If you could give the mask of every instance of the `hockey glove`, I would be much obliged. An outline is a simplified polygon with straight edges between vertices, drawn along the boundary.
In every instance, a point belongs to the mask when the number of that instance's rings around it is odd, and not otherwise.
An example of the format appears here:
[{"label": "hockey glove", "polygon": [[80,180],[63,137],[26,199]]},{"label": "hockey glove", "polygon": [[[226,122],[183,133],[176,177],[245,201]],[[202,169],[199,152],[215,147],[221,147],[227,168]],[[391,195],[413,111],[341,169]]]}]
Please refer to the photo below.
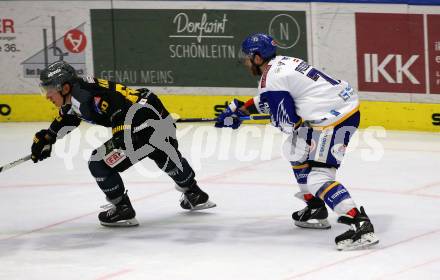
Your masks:
[{"label": "hockey glove", "polygon": [[51,156],[52,145],[55,143],[56,139],[56,135],[52,132],[49,130],[45,129],[36,133],[34,137],[33,142],[31,149],[31,158],[34,163],[36,163],[43,160]]},{"label": "hockey glove", "polygon": [[223,112],[219,115],[215,124],[215,127],[221,128],[226,127],[231,127],[232,129],[236,129],[241,125],[242,121],[240,117],[247,115],[246,114],[240,111],[239,108],[244,103],[236,99],[234,99]]}]

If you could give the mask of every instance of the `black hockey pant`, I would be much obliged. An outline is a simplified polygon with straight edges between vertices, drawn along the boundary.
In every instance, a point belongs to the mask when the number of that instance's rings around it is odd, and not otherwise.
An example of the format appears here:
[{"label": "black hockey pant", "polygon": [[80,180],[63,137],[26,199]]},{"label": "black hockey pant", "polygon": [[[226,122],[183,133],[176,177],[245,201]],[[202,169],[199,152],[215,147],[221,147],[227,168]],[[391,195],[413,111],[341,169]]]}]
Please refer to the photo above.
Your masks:
[{"label": "black hockey pant", "polygon": [[[169,175],[174,182],[181,188],[185,189],[189,188],[195,184],[195,173],[185,158],[183,157],[178,149],[178,142],[175,136],[175,126],[171,119],[171,117],[157,96],[150,94],[148,98],[148,106],[137,111],[132,124],[133,128],[140,127],[139,131],[133,130],[131,134],[131,141],[135,151],[139,151],[140,148],[145,149],[145,152],[133,157],[125,156],[113,148],[112,138],[92,152],[91,158],[89,162],[89,168],[97,183],[110,201],[115,199],[123,195],[125,190],[123,182],[119,173],[126,170],[139,161],[147,157],[153,160],[159,168]],[[124,152],[130,155],[128,150]]]}]

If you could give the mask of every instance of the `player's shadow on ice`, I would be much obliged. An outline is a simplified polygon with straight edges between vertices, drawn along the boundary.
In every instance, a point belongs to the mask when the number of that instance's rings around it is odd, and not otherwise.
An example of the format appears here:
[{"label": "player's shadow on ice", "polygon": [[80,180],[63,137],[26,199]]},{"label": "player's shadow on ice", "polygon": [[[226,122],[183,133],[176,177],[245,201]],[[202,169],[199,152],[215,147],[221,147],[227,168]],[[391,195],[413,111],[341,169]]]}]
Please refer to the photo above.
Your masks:
[{"label": "player's shadow on ice", "polygon": [[[81,223],[73,227],[53,228],[41,234],[30,235],[25,239],[8,240],[7,244],[0,244],[0,258],[9,256],[24,246],[36,251],[77,250],[105,247],[118,242],[126,243],[132,246],[139,246],[143,247],[155,242],[187,244],[227,244],[231,242],[235,244],[258,244],[262,242],[269,243],[273,246],[281,246],[296,247],[300,246],[324,247],[332,244],[335,237],[349,228],[347,226],[336,223],[336,217],[329,217],[333,228],[326,230],[302,229],[294,226],[293,221],[284,215],[250,216],[220,216],[212,212],[181,212],[176,214],[159,216],[155,213],[138,218],[141,226],[128,228],[103,228],[99,224]],[[378,237],[392,226],[393,215],[371,215]]]}]

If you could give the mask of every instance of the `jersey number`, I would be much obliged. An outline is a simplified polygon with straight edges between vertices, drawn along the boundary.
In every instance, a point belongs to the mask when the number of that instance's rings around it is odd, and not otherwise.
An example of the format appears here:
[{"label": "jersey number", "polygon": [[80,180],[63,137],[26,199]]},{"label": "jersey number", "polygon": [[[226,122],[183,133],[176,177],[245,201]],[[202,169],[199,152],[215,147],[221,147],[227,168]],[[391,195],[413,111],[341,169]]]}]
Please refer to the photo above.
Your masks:
[{"label": "jersey number", "polygon": [[138,91],[127,87],[120,84],[116,84],[115,86],[115,90],[121,94],[127,99],[131,101],[132,103],[136,103],[138,99]]},{"label": "jersey number", "polygon": [[336,80],[330,77],[324,73],[312,67],[303,61],[295,68],[295,70],[303,74],[306,71],[310,68],[311,69],[307,72],[306,76],[315,81],[317,81],[320,77],[324,79],[332,85],[336,85],[341,83],[340,82],[339,80]]},{"label": "jersey number", "polygon": [[334,79],[330,77],[324,73],[314,68],[312,68],[307,74],[308,77],[315,81],[318,80],[319,77],[321,77],[331,84],[331,85],[335,85],[340,84],[340,81]]}]

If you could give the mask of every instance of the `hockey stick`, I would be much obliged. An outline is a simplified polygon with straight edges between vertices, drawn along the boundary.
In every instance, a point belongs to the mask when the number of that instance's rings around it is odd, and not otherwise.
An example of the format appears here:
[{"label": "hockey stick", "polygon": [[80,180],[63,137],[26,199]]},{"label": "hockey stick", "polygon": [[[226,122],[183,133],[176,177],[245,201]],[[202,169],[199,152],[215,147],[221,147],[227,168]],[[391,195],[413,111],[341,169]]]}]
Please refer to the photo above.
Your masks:
[{"label": "hockey stick", "polygon": [[[31,159],[31,155],[29,155],[12,162],[0,167],[0,173],[5,171]],[[191,122],[213,122],[217,121],[217,118],[181,118],[176,120],[176,122],[180,123]],[[248,116],[243,116],[239,119],[243,121],[248,120],[263,120],[270,119],[270,115],[250,115]]]},{"label": "hockey stick", "polygon": [[[177,123],[194,122],[213,122],[217,121],[217,118],[181,118],[176,120]],[[270,119],[270,116],[268,115],[251,115],[247,116],[243,116],[239,119],[243,121],[248,120],[263,120]]]},{"label": "hockey stick", "polygon": [[0,172],[4,172],[4,171],[14,167],[31,159],[31,155],[29,155],[14,161],[5,165],[0,167]]}]

